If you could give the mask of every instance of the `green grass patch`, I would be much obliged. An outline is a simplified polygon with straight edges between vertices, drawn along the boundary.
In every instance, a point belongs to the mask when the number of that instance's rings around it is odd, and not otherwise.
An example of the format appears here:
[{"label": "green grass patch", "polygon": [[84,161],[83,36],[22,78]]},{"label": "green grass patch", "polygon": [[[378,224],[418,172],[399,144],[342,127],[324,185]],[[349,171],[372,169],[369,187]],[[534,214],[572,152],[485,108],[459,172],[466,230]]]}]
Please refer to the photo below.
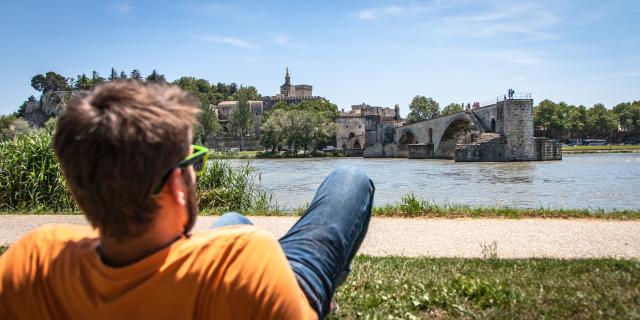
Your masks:
[{"label": "green grass patch", "polygon": [[568,146],[562,147],[562,152],[566,152],[595,151],[627,151],[640,150],[640,145],[606,145],[604,146]]},{"label": "green grass patch", "polygon": [[636,260],[592,259],[579,260],[531,259],[504,260],[500,259],[426,258],[381,257],[357,256],[353,264],[353,271],[345,283],[337,292],[335,298],[340,307],[340,312],[329,319],[421,319],[425,318],[464,319],[627,319],[640,317],[640,262]]},{"label": "green grass patch", "polygon": [[373,215],[376,216],[409,218],[420,217],[465,218],[510,218],[514,219],[523,218],[586,218],[605,219],[628,220],[640,219],[640,210],[615,210],[593,209],[570,209],[538,208],[494,207],[481,207],[458,204],[439,204],[427,201],[417,197],[413,194],[405,194],[398,203],[384,206],[373,208]]}]

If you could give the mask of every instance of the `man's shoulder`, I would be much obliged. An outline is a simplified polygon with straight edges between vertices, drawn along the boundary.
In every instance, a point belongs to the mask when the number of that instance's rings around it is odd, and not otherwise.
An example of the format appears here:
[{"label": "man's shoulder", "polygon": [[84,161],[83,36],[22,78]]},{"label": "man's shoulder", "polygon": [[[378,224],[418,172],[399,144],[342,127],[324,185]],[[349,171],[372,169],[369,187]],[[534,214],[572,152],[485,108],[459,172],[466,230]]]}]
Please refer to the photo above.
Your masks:
[{"label": "man's shoulder", "polygon": [[189,246],[198,247],[207,247],[232,246],[238,248],[243,248],[255,242],[260,242],[277,243],[275,236],[264,228],[248,225],[237,225],[195,232],[188,239]]},{"label": "man's shoulder", "polygon": [[59,224],[52,224],[39,227],[32,230],[15,243],[10,245],[8,250],[3,254],[7,259],[14,258],[19,260],[30,256],[42,259],[51,258],[70,245],[85,244],[93,243],[97,241],[97,233],[89,226]]}]

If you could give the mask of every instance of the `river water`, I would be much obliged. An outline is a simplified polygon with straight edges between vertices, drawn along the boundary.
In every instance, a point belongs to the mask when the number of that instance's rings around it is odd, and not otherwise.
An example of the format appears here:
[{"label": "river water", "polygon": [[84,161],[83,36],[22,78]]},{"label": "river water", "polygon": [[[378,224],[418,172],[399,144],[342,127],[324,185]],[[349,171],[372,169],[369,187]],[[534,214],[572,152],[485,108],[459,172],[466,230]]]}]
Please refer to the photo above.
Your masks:
[{"label": "river water", "polygon": [[[316,189],[331,170],[340,165],[352,165],[361,167],[373,180],[376,186],[375,201],[376,206],[399,201],[404,194],[412,193],[426,200],[442,204],[462,204],[478,206],[494,206],[608,209],[640,209],[640,153],[623,154],[586,154],[564,155],[562,161],[493,163],[457,163],[451,160],[375,159],[350,158],[302,159],[255,159],[250,164],[259,171],[261,184],[272,192],[278,204],[288,209],[296,208],[310,202]],[[240,163],[244,160],[233,160]]]}]

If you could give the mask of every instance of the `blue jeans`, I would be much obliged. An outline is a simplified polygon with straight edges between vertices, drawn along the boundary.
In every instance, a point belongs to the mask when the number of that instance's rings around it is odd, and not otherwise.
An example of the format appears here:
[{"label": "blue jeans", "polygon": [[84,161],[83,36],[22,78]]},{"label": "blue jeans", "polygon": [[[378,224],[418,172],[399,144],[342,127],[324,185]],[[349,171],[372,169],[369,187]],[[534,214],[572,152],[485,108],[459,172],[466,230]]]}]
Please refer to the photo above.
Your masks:
[{"label": "blue jeans", "polygon": [[[322,183],[309,207],[296,223],[279,241],[282,248],[297,278],[299,284],[321,320],[327,315],[332,297],[338,285],[343,282],[350,270],[351,262],[366,234],[370,219],[374,193],[374,184],[361,169],[350,166],[342,166],[333,171]],[[249,219],[235,212],[230,212],[223,215],[213,224],[211,228],[240,224],[252,224]]]}]

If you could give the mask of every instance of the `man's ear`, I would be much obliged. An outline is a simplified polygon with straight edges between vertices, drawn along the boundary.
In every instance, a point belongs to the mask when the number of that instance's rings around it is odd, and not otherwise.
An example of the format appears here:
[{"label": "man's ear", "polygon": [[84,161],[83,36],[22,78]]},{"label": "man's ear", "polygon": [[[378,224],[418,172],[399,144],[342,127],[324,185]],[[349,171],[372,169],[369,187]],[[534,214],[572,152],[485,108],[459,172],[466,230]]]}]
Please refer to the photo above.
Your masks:
[{"label": "man's ear", "polygon": [[182,206],[186,205],[186,187],[184,183],[184,179],[182,177],[182,168],[175,168],[170,174],[167,180],[166,186],[168,194],[167,195],[172,200]]}]

